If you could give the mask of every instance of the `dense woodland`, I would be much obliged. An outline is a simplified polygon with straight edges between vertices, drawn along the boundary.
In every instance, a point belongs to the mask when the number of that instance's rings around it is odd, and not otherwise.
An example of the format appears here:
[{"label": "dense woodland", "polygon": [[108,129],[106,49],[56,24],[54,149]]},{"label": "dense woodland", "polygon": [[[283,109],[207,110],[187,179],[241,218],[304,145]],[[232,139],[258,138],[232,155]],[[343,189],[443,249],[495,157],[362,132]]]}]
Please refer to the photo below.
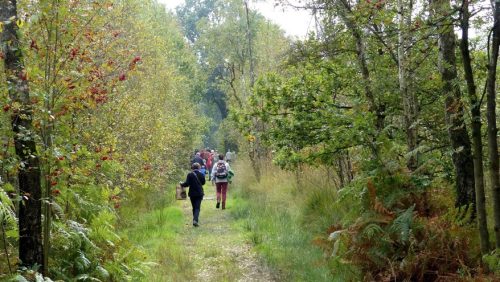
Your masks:
[{"label": "dense woodland", "polygon": [[171,13],[155,0],[17,0],[0,0],[2,61],[0,103],[0,280],[125,281],[146,280],[157,267],[152,256],[126,233],[143,215],[155,208],[174,205],[173,185],[187,169],[193,149],[206,147],[237,151],[236,173],[238,206],[231,211],[234,218],[243,220],[245,231],[260,257],[276,274],[276,281],[452,281],[480,279],[495,281],[500,275],[500,194],[497,101],[497,65],[500,43],[500,1],[456,0],[304,0],[296,3],[276,0],[276,4],[310,11],[315,24],[306,40],[287,37],[282,29],[255,11],[251,0],[188,0]]}]

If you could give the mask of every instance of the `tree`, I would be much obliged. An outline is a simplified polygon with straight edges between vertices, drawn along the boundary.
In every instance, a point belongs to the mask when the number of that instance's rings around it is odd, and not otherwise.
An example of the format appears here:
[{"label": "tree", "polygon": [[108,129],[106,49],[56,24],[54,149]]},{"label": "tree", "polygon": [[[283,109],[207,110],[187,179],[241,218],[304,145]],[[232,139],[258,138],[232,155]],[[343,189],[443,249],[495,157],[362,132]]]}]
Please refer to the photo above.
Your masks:
[{"label": "tree", "polygon": [[460,49],[463,61],[464,75],[467,85],[467,90],[470,103],[472,138],[473,153],[474,173],[475,185],[476,207],[477,217],[481,243],[481,250],[484,255],[489,252],[490,246],[487,222],[486,203],[484,188],[483,152],[483,145],[481,133],[481,126],[482,126],[480,109],[481,103],[477,96],[472,64],[469,48],[469,20],[470,16],[469,5],[469,0],[463,0],[461,11],[460,24],[462,31],[462,38],[460,42]]},{"label": "tree", "polygon": [[404,118],[408,155],[407,166],[410,171],[415,171],[418,166],[418,156],[417,152],[418,140],[418,126],[417,124],[418,108],[417,100],[415,90],[410,88],[411,84],[411,76],[409,72],[410,67],[411,49],[411,36],[408,27],[411,27],[412,23],[413,0],[406,1],[398,0],[398,57],[398,71],[399,85],[402,98],[404,113]]},{"label": "tree", "polygon": [[456,207],[460,208],[465,206],[468,210],[469,206],[475,204],[474,179],[474,165],[471,150],[471,143],[468,134],[464,118],[464,110],[463,103],[461,99],[461,91],[459,86],[456,67],[455,46],[455,35],[453,29],[452,19],[450,17],[451,9],[449,0],[433,0],[432,3],[435,23],[437,23],[439,52],[439,70],[443,82],[442,87],[442,93],[445,98],[445,114],[450,142],[453,150],[452,157],[455,169],[456,203]]},{"label": "tree", "polygon": [[4,23],[1,39],[3,47],[4,64],[7,80],[9,96],[15,106],[11,116],[15,147],[16,153],[20,161],[20,165],[18,173],[19,185],[19,191],[21,199],[19,210],[19,256],[22,265],[31,268],[39,266],[43,269],[42,229],[41,210],[42,201],[41,194],[41,181],[40,164],[37,152],[32,122],[33,115],[27,76],[23,61],[22,48],[19,43],[18,28],[17,5],[15,0],[1,0],[0,5],[0,20]]},{"label": "tree", "polygon": [[487,82],[487,110],[486,114],[487,118],[487,130],[490,180],[494,207],[494,230],[496,242],[496,249],[500,248],[500,172],[497,133],[498,133],[496,111],[496,72],[498,60],[500,43],[500,0],[495,0],[494,9],[494,23],[492,31],[491,49],[489,56]]}]

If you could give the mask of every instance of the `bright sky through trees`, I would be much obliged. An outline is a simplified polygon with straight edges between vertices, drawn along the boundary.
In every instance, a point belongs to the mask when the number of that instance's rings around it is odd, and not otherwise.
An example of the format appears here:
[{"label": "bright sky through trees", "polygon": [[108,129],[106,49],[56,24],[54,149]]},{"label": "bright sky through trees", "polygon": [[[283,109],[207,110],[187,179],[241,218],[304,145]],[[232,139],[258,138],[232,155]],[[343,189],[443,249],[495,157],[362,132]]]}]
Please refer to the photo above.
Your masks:
[{"label": "bright sky through trees", "polygon": [[[313,18],[307,11],[299,10],[300,11],[290,8],[286,8],[279,6],[275,8],[275,1],[271,0],[264,1],[260,1],[256,3],[252,1],[251,2],[252,7],[256,9],[267,18],[280,26],[288,35],[303,38],[308,32],[314,28],[314,23]],[[167,9],[174,10],[178,6],[184,3],[184,0],[159,0],[159,2],[165,4]]]}]

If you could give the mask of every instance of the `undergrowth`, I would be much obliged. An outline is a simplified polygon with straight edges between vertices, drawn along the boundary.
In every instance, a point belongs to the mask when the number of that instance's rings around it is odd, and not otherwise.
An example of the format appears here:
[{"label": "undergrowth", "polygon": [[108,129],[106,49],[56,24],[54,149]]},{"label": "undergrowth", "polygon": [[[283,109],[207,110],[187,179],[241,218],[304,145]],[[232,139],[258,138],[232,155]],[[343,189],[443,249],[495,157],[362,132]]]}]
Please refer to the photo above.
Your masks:
[{"label": "undergrowth", "polygon": [[[447,182],[413,178],[403,171],[389,173],[385,171],[368,177],[358,177],[348,185],[338,190],[334,189],[322,168],[303,169],[300,175],[285,172],[271,166],[267,167],[260,183],[254,181],[251,169],[241,162],[236,170],[241,172],[236,179],[240,199],[233,213],[235,217],[242,219],[249,238],[259,252],[278,273],[278,277],[284,281],[465,281],[482,278],[486,281],[495,281],[494,274],[485,274],[481,262],[477,232],[472,224],[457,220],[458,213],[453,207],[452,189]],[[482,259],[489,265],[496,267],[499,261],[494,253]]]}]

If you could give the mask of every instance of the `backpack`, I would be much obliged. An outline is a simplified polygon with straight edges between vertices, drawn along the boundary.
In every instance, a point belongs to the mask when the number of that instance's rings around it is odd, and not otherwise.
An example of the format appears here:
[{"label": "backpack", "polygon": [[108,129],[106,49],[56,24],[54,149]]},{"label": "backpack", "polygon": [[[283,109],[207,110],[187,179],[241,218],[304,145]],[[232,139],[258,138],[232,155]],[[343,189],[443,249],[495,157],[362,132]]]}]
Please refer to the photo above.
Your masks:
[{"label": "backpack", "polygon": [[215,176],[220,179],[224,179],[228,177],[228,173],[227,168],[224,162],[218,162],[217,164]]},{"label": "backpack", "polygon": [[210,168],[212,167],[212,157],[213,156],[209,155],[207,160],[206,162],[206,166]]}]

